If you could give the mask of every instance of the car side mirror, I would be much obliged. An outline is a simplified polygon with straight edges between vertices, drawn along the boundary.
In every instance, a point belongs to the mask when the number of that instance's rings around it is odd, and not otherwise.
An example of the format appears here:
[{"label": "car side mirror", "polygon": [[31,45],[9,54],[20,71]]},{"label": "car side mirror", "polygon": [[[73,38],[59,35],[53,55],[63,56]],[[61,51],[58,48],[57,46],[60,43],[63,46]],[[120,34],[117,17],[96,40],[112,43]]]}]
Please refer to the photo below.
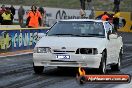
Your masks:
[{"label": "car side mirror", "polygon": [[109,39],[117,39],[118,35],[114,34],[110,34],[109,37]]}]

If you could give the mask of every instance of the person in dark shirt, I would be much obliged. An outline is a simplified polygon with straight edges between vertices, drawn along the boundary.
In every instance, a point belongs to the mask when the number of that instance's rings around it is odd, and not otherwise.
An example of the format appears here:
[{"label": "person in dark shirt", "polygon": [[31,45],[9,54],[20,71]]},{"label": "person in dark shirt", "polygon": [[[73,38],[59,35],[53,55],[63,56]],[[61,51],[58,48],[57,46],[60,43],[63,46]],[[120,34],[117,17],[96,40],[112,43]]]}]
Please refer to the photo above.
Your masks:
[{"label": "person in dark shirt", "polygon": [[87,1],[87,9],[91,9],[91,4],[92,0],[84,0],[80,0],[81,9],[84,10],[86,10],[85,3]]},{"label": "person in dark shirt", "polygon": [[40,12],[42,17],[41,22],[41,26],[46,26],[46,12],[44,8],[43,7],[39,7],[38,10]]},{"label": "person in dark shirt", "polygon": [[118,28],[119,30],[119,24],[120,12],[119,10],[116,10],[114,15],[113,18],[113,22],[115,31],[117,31]]},{"label": "person in dark shirt", "polygon": [[119,4],[120,6],[120,0],[114,0],[114,6],[113,10],[115,13],[116,10],[120,10]]},{"label": "person in dark shirt", "polygon": [[85,10],[85,0],[80,0],[81,9],[84,10]]},{"label": "person in dark shirt", "polygon": [[15,10],[16,10],[13,6],[12,4],[10,8],[12,15],[13,13],[13,17],[15,14]]},{"label": "person in dark shirt", "polygon": [[[13,6],[12,4],[10,8],[9,8],[13,16],[14,19],[15,11],[16,10]],[[13,24],[13,20],[12,18],[12,22]]]}]

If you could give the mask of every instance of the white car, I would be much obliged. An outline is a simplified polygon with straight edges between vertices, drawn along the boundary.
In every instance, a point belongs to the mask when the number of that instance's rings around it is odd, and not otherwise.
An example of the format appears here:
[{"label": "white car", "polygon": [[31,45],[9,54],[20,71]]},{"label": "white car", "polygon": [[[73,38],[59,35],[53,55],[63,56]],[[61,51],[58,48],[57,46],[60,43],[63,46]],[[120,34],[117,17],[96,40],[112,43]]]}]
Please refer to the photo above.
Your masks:
[{"label": "white car", "polygon": [[79,67],[79,66],[83,67],[94,68],[98,68],[99,72],[103,74],[106,73],[106,66],[109,65],[110,65],[112,70],[120,70],[120,60],[122,57],[123,50],[123,46],[122,37],[117,35],[118,34],[113,31],[113,26],[107,21],[96,20],[84,19],[72,19],[68,20],[63,20],[56,22],[56,24],[49,30],[45,36],[38,41],[34,49],[33,58],[33,65],[35,73],[42,73],[44,68],[45,67],[49,66],[66,67]]}]

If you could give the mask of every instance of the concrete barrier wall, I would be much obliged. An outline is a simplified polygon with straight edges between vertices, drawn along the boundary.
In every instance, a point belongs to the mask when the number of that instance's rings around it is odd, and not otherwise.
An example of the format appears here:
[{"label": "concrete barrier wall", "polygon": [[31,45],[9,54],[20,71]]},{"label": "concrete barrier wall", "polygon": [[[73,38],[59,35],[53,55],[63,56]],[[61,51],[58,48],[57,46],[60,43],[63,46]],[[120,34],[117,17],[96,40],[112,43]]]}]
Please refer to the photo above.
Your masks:
[{"label": "concrete barrier wall", "polygon": [[[132,32],[132,23],[131,14],[132,16],[131,12],[121,12],[121,17],[123,17],[126,21],[126,25],[118,30],[118,31],[125,32]],[[96,11],[95,14],[96,17],[104,13],[104,11]],[[113,12],[109,12],[107,13],[112,13],[115,14]]]},{"label": "concrete barrier wall", "polygon": [[22,28],[14,29],[4,28],[6,29],[2,28],[0,30],[0,53],[13,52],[23,50],[33,49],[38,40],[42,37],[38,35],[44,33],[46,33],[46,31],[50,28],[41,28],[37,29],[33,28]]}]

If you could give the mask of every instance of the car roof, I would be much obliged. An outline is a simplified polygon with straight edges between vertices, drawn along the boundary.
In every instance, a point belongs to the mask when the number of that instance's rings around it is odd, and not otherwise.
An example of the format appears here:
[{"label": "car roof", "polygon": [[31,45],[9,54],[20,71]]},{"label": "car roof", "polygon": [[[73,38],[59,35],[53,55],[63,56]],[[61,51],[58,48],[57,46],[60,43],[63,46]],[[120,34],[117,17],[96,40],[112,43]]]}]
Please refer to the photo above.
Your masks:
[{"label": "car roof", "polygon": [[59,20],[62,21],[87,21],[100,22],[107,22],[105,21],[92,19],[67,19],[65,20]]}]

